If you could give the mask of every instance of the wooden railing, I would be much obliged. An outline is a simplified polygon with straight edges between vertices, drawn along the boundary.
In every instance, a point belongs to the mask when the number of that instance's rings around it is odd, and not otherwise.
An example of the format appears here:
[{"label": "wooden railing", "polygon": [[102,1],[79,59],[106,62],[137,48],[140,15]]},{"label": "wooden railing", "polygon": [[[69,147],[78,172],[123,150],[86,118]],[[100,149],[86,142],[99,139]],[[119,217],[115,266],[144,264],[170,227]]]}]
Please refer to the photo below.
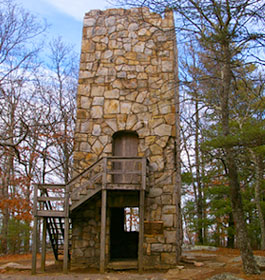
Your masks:
[{"label": "wooden railing", "polygon": [[45,217],[68,217],[69,210],[67,206],[69,205],[69,189],[67,185],[63,184],[35,184],[34,189],[34,195],[33,214],[34,216]]},{"label": "wooden railing", "polygon": [[[32,262],[32,274],[36,274],[37,252],[37,226],[39,217],[44,217],[44,229],[47,225],[56,259],[58,259],[59,249],[59,242],[57,236],[59,233],[63,238],[63,253],[64,257],[63,268],[64,272],[67,272],[69,255],[69,212],[73,210],[81,205],[90,198],[102,190],[101,230],[100,247],[100,271],[104,271],[105,263],[105,247],[106,207],[106,190],[136,190],[140,191],[140,200],[139,204],[140,212],[140,222],[139,244],[143,243],[144,197],[144,193],[147,188],[147,180],[148,168],[147,159],[143,157],[124,157],[114,156],[112,157],[103,157],[97,161],[66,184],[35,184],[34,189],[34,197],[33,212],[34,216],[33,241],[32,249],[33,253]],[[45,267],[45,261],[46,235],[43,238],[44,242],[42,246],[42,267]],[[141,270],[143,253],[142,246],[139,246],[139,270]],[[45,229],[42,234],[46,234]],[[61,224],[64,223],[64,228]]]},{"label": "wooden railing", "polygon": [[[98,160],[82,172],[76,176],[66,184],[36,184],[34,191],[34,204],[33,208],[34,216],[43,217],[69,217],[69,209],[72,210],[80,205],[102,189],[113,190],[146,190],[147,186],[146,181],[148,170],[147,158],[143,157],[131,157],[114,156],[110,157],[104,157]],[[70,208],[68,204],[72,204]]]}]

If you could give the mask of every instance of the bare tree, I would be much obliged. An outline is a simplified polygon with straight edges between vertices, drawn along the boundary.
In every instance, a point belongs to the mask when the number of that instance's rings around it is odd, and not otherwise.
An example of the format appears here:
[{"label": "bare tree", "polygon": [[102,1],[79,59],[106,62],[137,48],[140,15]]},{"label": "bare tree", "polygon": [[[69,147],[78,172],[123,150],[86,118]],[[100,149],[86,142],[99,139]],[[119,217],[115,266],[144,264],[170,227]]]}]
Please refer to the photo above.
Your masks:
[{"label": "bare tree", "polygon": [[43,142],[42,147],[42,151],[40,155],[42,159],[42,169],[43,177],[41,181],[44,182],[45,175],[53,175],[53,181],[55,176],[65,182],[69,181],[72,171],[72,162],[73,142],[75,119],[76,97],[78,70],[78,64],[77,54],[73,51],[73,47],[64,43],[60,37],[50,41],[48,48],[49,57],[45,77],[36,77],[38,93],[41,97],[41,104],[46,108],[45,117],[41,122],[43,131],[41,138]]},{"label": "bare tree", "polygon": [[[179,32],[180,39],[185,40],[186,38],[193,37],[195,42],[200,46],[209,60],[207,77],[215,86],[216,90],[211,99],[207,100],[209,105],[216,115],[220,129],[218,137],[222,137],[226,139],[233,134],[230,125],[233,118],[231,113],[232,97],[234,92],[233,87],[241,79],[236,69],[247,63],[258,63],[263,66],[264,62],[263,56],[258,53],[259,50],[264,50],[265,39],[264,28],[265,23],[264,18],[265,5],[263,0],[257,0],[253,1],[245,0],[207,0],[203,1],[195,0],[180,0],[176,1],[168,0],[120,0],[119,3],[123,5],[134,6],[147,6],[157,12],[162,12],[167,8],[172,8],[176,14],[176,25]],[[243,266],[246,273],[255,274],[260,273],[253,256],[245,222],[240,187],[239,175],[236,161],[237,157],[236,147],[227,145],[223,145],[224,157],[224,161],[230,188],[230,194],[232,203],[233,215],[236,227],[237,238],[240,249],[243,262]],[[214,76],[211,70],[211,65],[218,65],[219,71]],[[214,99],[217,103],[211,103]]]},{"label": "bare tree", "polygon": [[[62,38],[58,37],[49,44],[50,50],[50,59],[51,63],[50,68],[53,72],[50,78],[52,82],[51,85],[51,89],[53,93],[53,104],[56,108],[56,115],[57,121],[56,130],[53,135],[57,136],[56,147],[59,163],[60,163],[63,176],[65,183],[69,181],[72,170],[72,163],[73,143],[75,119],[76,100],[76,96],[78,76],[78,56],[73,50],[73,46],[65,44],[62,40]],[[61,172],[56,173],[60,174]]]},{"label": "bare tree", "polygon": [[0,96],[1,107],[0,114],[0,126],[1,134],[0,138],[1,166],[1,211],[3,221],[1,231],[1,249],[6,254],[8,250],[7,243],[8,227],[10,212],[10,207],[9,199],[15,198],[16,188],[17,184],[16,177],[20,175],[17,167],[17,163],[22,163],[20,146],[27,136],[29,131],[27,120],[28,116],[27,111],[27,103],[30,96],[26,97],[24,88],[23,87],[29,77],[29,73],[35,70],[37,66],[36,57],[40,48],[40,44],[37,44],[37,39],[46,30],[46,25],[40,22],[33,16],[24,10],[12,0],[1,0],[0,4]]}]

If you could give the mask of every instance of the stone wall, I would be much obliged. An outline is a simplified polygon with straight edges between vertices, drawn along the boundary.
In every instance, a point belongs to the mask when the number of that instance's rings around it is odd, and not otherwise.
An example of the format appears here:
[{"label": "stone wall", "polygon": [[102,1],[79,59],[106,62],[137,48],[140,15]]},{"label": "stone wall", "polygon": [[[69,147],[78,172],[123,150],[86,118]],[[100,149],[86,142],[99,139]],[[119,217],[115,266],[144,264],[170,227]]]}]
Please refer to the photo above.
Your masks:
[{"label": "stone wall", "polygon": [[76,211],[74,213],[71,218],[72,218],[72,260],[71,264],[80,267],[86,267],[88,266],[93,267],[99,267],[100,245],[100,205],[100,201],[97,196],[95,199],[91,200]]},{"label": "stone wall", "polygon": [[[175,38],[173,13],[169,11],[162,18],[159,14],[152,13],[146,8],[125,10],[121,9],[112,9],[104,11],[96,10],[91,11],[85,15],[84,21],[77,104],[77,117],[75,139],[74,166],[77,171],[81,171],[102,156],[112,155],[112,137],[115,132],[124,130],[136,132],[139,137],[138,156],[146,156],[149,161],[150,170],[149,179],[149,191],[146,196],[145,222],[161,222],[163,226],[162,232],[145,234],[144,249],[144,256],[145,268],[154,266],[164,268],[172,266],[176,263],[176,230],[175,171],[175,89],[176,85],[174,72],[175,62]],[[78,242],[74,241],[73,252],[78,249]],[[80,232],[78,240],[86,240]],[[74,232],[79,230],[74,228]]]}]

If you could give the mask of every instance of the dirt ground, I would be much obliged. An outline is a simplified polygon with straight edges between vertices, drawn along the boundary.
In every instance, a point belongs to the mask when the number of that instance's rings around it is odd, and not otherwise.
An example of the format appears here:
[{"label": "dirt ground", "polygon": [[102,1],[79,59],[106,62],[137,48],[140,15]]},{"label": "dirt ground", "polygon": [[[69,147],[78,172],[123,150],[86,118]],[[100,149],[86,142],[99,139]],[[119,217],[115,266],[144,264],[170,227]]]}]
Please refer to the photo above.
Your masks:
[{"label": "dirt ground", "polygon": [[[0,267],[1,267],[8,263],[17,263],[24,266],[24,269],[0,269],[0,279],[41,280],[53,280],[57,279],[72,280],[151,280],[204,280],[214,275],[226,272],[231,273],[235,276],[248,280],[265,280],[265,270],[259,275],[246,275],[243,273],[241,261],[235,258],[240,255],[238,250],[220,248],[215,251],[185,251],[181,262],[177,268],[166,271],[159,271],[155,270],[147,271],[142,274],[138,274],[137,271],[110,271],[104,274],[101,274],[97,271],[82,269],[72,269],[67,275],[62,273],[62,264],[54,264],[54,259],[52,254],[47,254],[47,265],[45,273],[42,273],[39,268],[37,271],[37,275],[31,275],[30,266],[31,268],[31,255],[15,255],[0,257]],[[254,251],[255,255],[265,256],[265,251]],[[38,268],[40,264],[40,256],[38,256]]]}]

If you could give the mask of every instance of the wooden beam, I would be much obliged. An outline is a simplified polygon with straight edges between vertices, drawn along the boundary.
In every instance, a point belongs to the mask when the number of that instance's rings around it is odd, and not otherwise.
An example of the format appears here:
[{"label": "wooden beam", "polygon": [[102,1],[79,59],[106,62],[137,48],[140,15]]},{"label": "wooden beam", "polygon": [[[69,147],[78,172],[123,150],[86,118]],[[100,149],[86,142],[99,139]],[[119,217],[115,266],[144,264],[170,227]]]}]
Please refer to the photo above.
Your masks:
[{"label": "wooden beam", "polygon": [[37,255],[37,230],[38,220],[37,216],[34,216],[33,234],[32,239],[32,272],[31,270],[32,275],[35,275],[36,273]]},{"label": "wooden beam", "polygon": [[42,242],[41,259],[41,271],[44,272],[45,270],[46,253],[46,240],[47,226],[47,222],[46,218],[43,218],[43,222],[42,235]]},{"label": "wooden beam", "polygon": [[97,189],[89,190],[90,191],[86,195],[80,198],[80,196],[76,202],[75,201],[74,203],[75,199],[72,199],[72,204],[70,208],[70,211],[72,211],[86,201],[93,196],[98,192],[101,190],[101,186],[99,187],[95,188]]},{"label": "wooden beam", "polygon": [[140,194],[139,213],[139,234],[138,253],[138,269],[139,273],[142,273],[143,271],[143,252],[144,234],[144,206],[145,192],[144,190],[140,190]]},{"label": "wooden beam", "polygon": [[113,171],[108,171],[108,174],[123,174],[121,175],[126,174],[136,174],[140,175],[143,173],[139,170],[140,171],[134,170],[136,171],[121,170],[111,170]]},{"label": "wooden beam", "polygon": [[36,185],[41,189],[63,189],[65,188],[65,184],[34,184]]},{"label": "wooden beam", "polygon": [[73,178],[68,182],[68,184],[71,190],[71,188],[77,183],[81,183],[77,180],[79,180],[85,176],[86,176],[87,173],[91,172],[91,170],[95,169],[97,165],[100,165],[102,160],[106,159],[104,158],[100,158],[86,169]]},{"label": "wooden beam", "polygon": [[103,161],[103,169],[102,188],[101,208],[101,224],[100,243],[100,273],[104,273],[105,271],[105,265],[106,241],[106,218],[107,198],[107,192],[106,188],[107,178],[107,158],[104,158]]},{"label": "wooden beam", "polygon": [[143,253],[144,233],[144,209],[145,199],[146,179],[146,159],[144,158],[142,158],[142,181],[140,193],[139,204],[139,235],[138,254],[138,269],[139,273],[142,273],[143,271]]},{"label": "wooden beam", "polygon": [[142,158],[142,190],[146,190],[146,179],[147,167],[147,163],[146,158]]},{"label": "wooden beam", "polygon": [[38,186],[36,185],[34,185],[34,193],[33,204],[33,208],[34,222],[33,227],[32,244],[32,275],[36,274],[36,270],[37,254],[37,226],[38,222],[37,213],[37,202],[38,190]]},{"label": "wooden beam", "polygon": [[68,268],[69,250],[69,185],[66,186],[65,201],[65,209],[64,228],[64,252],[63,267],[63,271],[64,273],[68,273]]},{"label": "wooden beam", "polygon": [[107,160],[113,161],[117,159],[118,160],[123,160],[121,159],[128,160],[133,160],[131,159],[136,160],[142,161],[140,160],[144,157],[134,156],[110,156],[106,158],[109,159]]},{"label": "wooden beam", "polygon": [[90,188],[89,186],[97,184],[95,181],[96,180],[102,176],[104,175],[102,173],[98,173],[100,174],[97,174],[84,183],[79,186],[80,187],[75,187],[72,192],[71,195],[71,197],[73,197],[80,194],[83,191],[87,191],[94,190],[94,188]]},{"label": "wooden beam", "polygon": [[65,213],[64,211],[60,211],[46,210],[40,210],[38,211],[37,212],[37,216],[40,217],[63,217],[61,218],[65,217]]},{"label": "wooden beam", "polygon": [[105,189],[103,190],[102,191],[102,195],[101,214],[101,227],[100,246],[100,273],[104,273],[105,271],[105,260],[106,242],[106,210],[107,194],[107,190]]},{"label": "wooden beam", "polygon": [[64,251],[63,268],[63,273],[67,274],[68,272],[68,268],[69,252],[69,217],[65,217],[64,226]]},{"label": "wooden beam", "polygon": [[37,198],[38,202],[51,201],[63,201],[66,199],[62,197],[46,197],[42,196]]},{"label": "wooden beam", "polygon": [[141,187],[140,183],[138,184],[123,184],[119,183],[121,184],[107,184],[107,189],[110,190],[137,190],[137,191],[141,189]]},{"label": "wooden beam", "polygon": [[37,216],[37,207],[38,191],[38,186],[36,185],[34,185],[33,201],[33,215],[36,216]]}]

